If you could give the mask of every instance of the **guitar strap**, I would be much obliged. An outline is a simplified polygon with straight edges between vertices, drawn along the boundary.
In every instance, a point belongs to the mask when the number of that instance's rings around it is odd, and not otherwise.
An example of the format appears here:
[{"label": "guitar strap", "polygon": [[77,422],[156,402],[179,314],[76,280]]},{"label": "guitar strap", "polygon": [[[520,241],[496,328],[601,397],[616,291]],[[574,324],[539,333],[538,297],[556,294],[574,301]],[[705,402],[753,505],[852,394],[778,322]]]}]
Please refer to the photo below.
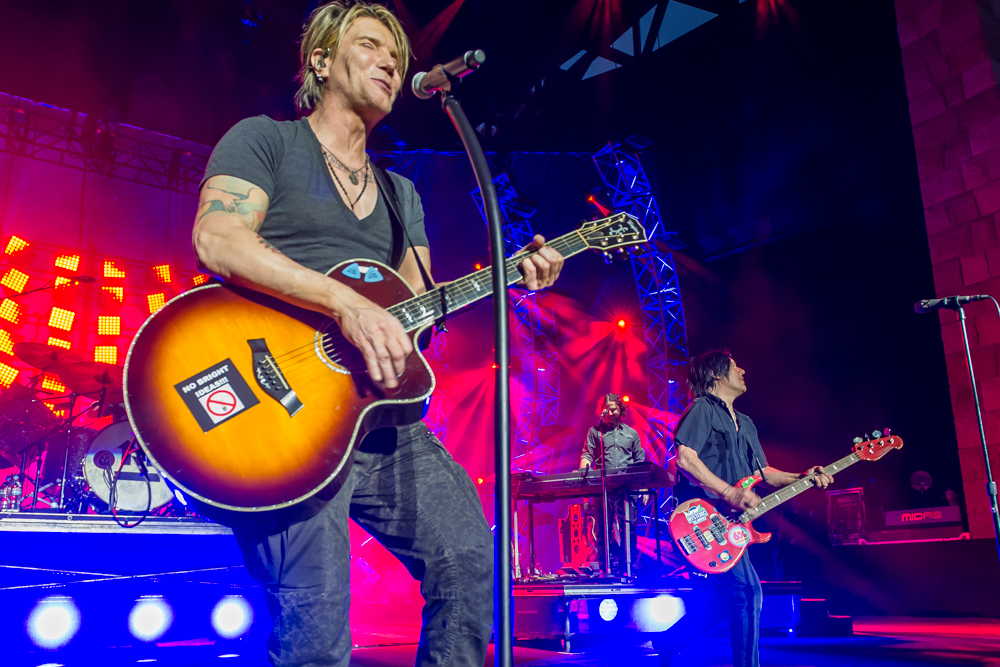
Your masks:
[{"label": "guitar strap", "polygon": [[434,289],[434,284],[418,255],[406,228],[394,183],[385,171],[375,163],[370,164],[377,183],[385,198],[389,208],[392,233],[391,266],[398,271],[401,264],[404,253],[407,246],[414,249],[414,256],[425,288],[428,292]]}]

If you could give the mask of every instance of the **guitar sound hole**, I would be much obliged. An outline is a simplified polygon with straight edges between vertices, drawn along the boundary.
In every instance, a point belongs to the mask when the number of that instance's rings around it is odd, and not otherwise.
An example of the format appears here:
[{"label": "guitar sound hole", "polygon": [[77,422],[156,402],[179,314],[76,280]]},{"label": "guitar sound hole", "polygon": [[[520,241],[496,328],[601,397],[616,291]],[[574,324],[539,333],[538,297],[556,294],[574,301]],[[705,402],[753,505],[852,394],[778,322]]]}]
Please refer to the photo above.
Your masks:
[{"label": "guitar sound hole", "polygon": [[338,325],[331,320],[328,324],[317,332],[315,343],[318,352],[326,365],[338,372],[353,374],[365,372],[367,367],[359,350],[345,338]]}]

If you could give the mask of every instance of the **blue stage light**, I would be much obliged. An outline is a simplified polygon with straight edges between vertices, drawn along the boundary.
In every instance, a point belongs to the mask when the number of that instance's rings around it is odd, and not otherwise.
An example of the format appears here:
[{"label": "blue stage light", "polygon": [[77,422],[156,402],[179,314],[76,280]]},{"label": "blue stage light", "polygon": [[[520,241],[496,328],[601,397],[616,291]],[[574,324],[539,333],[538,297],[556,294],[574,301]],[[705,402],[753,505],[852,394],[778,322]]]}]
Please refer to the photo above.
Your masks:
[{"label": "blue stage light", "polygon": [[685,607],[682,599],[666,594],[651,598],[640,599],[632,606],[632,617],[637,629],[641,632],[660,632],[669,628],[677,622],[685,613]]},{"label": "blue stage light", "polygon": [[169,628],[173,620],[173,612],[170,606],[159,596],[142,596],[134,605],[129,615],[128,622],[129,630],[134,637],[142,641],[150,642],[159,639]]},{"label": "blue stage light", "polygon": [[602,600],[599,606],[599,614],[602,619],[609,622],[613,620],[617,616],[618,610],[618,606],[615,600],[610,598]]},{"label": "blue stage light", "polygon": [[212,626],[221,637],[231,639],[242,635],[249,627],[253,620],[253,611],[246,599],[237,595],[223,597],[213,609],[211,617]]},{"label": "blue stage light", "polygon": [[80,622],[80,613],[72,598],[61,596],[50,596],[39,601],[29,615],[26,625],[27,631],[33,643],[41,648],[56,649],[66,645],[75,635],[79,628]]}]

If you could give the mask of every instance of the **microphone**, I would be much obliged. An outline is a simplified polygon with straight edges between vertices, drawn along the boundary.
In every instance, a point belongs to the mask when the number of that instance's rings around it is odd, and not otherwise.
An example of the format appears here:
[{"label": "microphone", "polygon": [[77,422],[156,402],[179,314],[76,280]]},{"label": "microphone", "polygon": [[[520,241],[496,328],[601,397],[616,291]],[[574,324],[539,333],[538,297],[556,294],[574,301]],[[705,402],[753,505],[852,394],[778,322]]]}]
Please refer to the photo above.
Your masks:
[{"label": "microphone", "polygon": [[970,302],[983,300],[991,298],[990,295],[973,295],[969,296],[953,296],[935,299],[926,299],[919,301],[914,304],[914,310],[918,313],[929,313],[943,308],[956,309],[961,306]]},{"label": "microphone", "polygon": [[421,99],[429,99],[440,89],[448,90],[452,80],[463,78],[474,71],[485,62],[485,53],[479,49],[468,51],[460,57],[442,65],[436,65],[428,72],[419,72],[413,76],[411,87],[415,96]]},{"label": "microphone", "polygon": [[82,275],[78,275],[74,276],[67,276],[67,279],[75,281],[79,283],[92,283],[96,282],[96,278],[90,276]]}]

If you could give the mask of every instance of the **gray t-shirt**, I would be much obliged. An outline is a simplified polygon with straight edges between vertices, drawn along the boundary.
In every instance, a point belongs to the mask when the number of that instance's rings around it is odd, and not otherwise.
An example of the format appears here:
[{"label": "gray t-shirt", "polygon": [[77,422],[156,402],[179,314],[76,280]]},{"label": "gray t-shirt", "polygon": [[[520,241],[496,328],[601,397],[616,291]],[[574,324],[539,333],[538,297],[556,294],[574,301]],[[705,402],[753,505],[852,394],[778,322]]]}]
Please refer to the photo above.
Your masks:
[{"label": "gray t-shirt", "polygon": [[[260,187],[269,196],[269,207],[259,234],[291,259],[309,268],[322,272],[345,260],[363,258],[389,263],[391,259],[392,233],[388,208],[380,191],[376,207],[370,215],[360,220],[344,202],[324,160],[319,142],[306,119],[278,122],[263,115],[241,121],[228,131],[215,147],[206,168],[205,179],[218,175],[227,175],[243,179]],[[421,201],[411,181],[392,172],[387,172],[393,180],[408,234],[415,246],[428,246]],[[348,174],[339,172],[340,179],[346,186]],[[378,187],[369,173],[368,187]]]}]

